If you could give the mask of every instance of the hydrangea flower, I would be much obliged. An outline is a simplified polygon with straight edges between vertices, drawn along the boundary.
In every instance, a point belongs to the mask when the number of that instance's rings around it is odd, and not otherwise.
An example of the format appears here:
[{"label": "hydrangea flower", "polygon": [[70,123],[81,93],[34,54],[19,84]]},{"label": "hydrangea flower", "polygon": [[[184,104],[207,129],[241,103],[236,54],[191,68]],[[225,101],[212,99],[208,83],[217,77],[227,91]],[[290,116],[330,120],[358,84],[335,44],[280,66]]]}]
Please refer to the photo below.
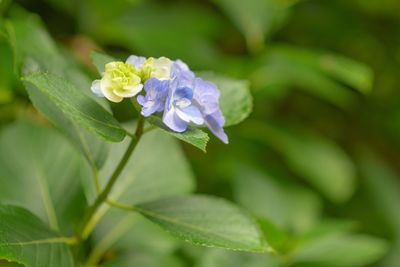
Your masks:
[{"label": "hydrangea flower", "polygon": [[170,88],[168,96],[166,100],[164,113],[163,116],[163,122],[171,129],[177,132],[184,132],[187,128],[189,123],[192,122],[197,125],[201,125],[204,123],[204,119],[200,111],[198,106],[196,106],[193,98],[194,94],[194,88],[193,79],[186,79],[186,77],[182,75],[179,75],[173,79],[170,84]]},{"label": "hydrangea flower", "polygon": [[94,81],[92,85],[92,91],[100,96],[104,96],[111,101],[116,102],[120,102],[125,97],[132,97],[138,94],[143,88],[146,95],[137,95],[137,101],[142,106],[141,113],[143,116],[147,117],[157,112],[163,112],[162,121],[172,130],[178,132],[185,132],[190,124],[201,125],[207,126],[213,134],[225,143],[228,143],[228,138],[223,129],[225,120],[219,106],[219,101],[220,93],[215,84],[196,77],[195,75],[184,62],[180,60],[172,61],[166,57],[154,58],[149,58],[134,56],[130,56],[125,63],[121,62],[111,62],[106,65],[106,70],[101,80]]},{"label": "hydrangea flower", "polygon": [[144,91],[146,92],[146,96],[140,95],[137,98],[138,103],[142,106],[141,114],[146,117],[147,117],[156,112],[160,112],[164,110],[164,108],[167,96],[168,96],[169,82],[168,80],[159,80],[155,78],[151,78],[145,82],[144,87]]},{"label": "hydrangea flower", "polygon": [[143,86],[141,79],[136,68],[129,64],[122,62],[110,62],[105,65],[105,71],[101,80],[95,80],[92,84],[91,90],[97,95],[104,97],[113,102],[121,102],[124,98],[128,97],[132,97],[136,95],[142,90]]}]

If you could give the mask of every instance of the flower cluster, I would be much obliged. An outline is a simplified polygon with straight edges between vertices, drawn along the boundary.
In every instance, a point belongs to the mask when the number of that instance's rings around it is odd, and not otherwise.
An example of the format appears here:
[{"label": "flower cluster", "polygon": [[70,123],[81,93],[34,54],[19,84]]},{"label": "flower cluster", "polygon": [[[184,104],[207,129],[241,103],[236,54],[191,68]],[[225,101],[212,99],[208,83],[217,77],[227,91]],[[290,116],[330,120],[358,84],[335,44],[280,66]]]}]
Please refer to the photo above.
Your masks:
[{"label": "flower cluster", "polygon": [[[215,84],[195,76],[186,64],[180,60],[173,61],[164,57],[156,58],[147,58],[135,56],[131,56],[124,62],[111,62],[106,65],[102,78],[93,82],[91,90],[97,95],[104,97],[113,102],[120,102],[125,98],[129,98],[137,95],[137,101],[142,107],[141,114],[146,117],[158,112],[163,112],[162,121],[172,130],[178,132],[182,132],[186,131],[189,124],[193,124],[199,126],[206,125],[211,131],[215,135],[225,143],[228,143],[228,138],[223,129],[225,120],[219,107],[219,101],[220,93]],[[144,95],[140,93],[144,91]]]}]

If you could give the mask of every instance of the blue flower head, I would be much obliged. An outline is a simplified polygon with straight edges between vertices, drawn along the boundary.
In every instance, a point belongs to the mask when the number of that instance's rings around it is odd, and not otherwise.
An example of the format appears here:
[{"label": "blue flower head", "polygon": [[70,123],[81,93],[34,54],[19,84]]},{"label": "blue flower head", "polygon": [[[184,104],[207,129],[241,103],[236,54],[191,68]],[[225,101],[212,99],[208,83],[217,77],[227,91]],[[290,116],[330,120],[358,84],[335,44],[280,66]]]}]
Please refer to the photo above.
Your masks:
[{"label": "blue flower head", "polygon": [[184,132],[187,128],[189,123],[192,122],[197,125],[201,125],[204,123],[204,119],[199,109],[195,104],[193,100],[194,93],[193,90],[194,86],[193,79],[189,79],[184,75],[179,75],[173,79],[170,85],[170,90],[166,102],[165,109],[163,117],[163,122],[171,129],[177,132]]},{"label": "blue flower head", "polygon": [[139,95],[137,98],[138,103],[142,106],[141,114],[146,117],[147,117],[154,113],[163,111],[168,93],[169,85],[170,81],[166,80],[159,80],[155,78],[151,78],[145,82],[144,87],[146,94],[145,96]]},{"label": "blue flower head", "polygon": [[163,122],[172,130],[178,132],[184,132],[187,128],[189,124],[204,125],[208,127],[212,133],[225,143],[228,143],[228,138],[223,129],[225,120],[219,106],[220,93],[215,84],[201,79],[196,76],[183,61],[179,60],[173,61],[165,57],[155,58],[147,58],[132,55],[124,62],[111,62],[106,65],[106,71],[103,75],[102,79],[94,81],[92,85],[92,91],[97,95],[107,97],[110,101],[117,102],[122,101],[123,98],[135,96],[144,88],[145,94],[136,96],[138,103],[142,106],[141,113],[143,116],[147,117],[157,112],[163,112]]}]

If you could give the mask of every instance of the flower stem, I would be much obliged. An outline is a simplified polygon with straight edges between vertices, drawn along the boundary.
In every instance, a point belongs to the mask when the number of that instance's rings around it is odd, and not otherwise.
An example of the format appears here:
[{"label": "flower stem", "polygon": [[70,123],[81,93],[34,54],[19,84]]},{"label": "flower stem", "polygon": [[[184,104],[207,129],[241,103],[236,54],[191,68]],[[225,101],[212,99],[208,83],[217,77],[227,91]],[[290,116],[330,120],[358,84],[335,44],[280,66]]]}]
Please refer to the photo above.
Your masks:
[{"label": "flower stem", "polygon": [[94,227],[92,222],[97,210],[107,199],[113,187],[119,176],[123,170],[129,159],[131,155],[138,143],[143,133],[144,120],[143,117],[140,117],[138,123],[135,134],[135,136],[131,141],[128,147],[119,163],[107,183],[105,187],[97,197],[95,201],[91,207],[90,205],[88,212],[84,218],[82,223],[77,232],[77,239],[80,241],[85,240],[90,235],[91,231]]}]

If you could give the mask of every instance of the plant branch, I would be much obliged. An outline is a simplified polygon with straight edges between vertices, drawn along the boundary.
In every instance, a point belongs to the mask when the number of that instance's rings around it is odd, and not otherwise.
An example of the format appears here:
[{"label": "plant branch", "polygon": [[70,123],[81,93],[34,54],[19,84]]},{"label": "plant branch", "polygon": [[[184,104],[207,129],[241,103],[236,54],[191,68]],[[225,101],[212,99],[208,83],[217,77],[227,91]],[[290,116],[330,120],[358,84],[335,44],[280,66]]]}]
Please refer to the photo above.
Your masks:
[{"label": "plant branch", "polygon": [[143,133],[144,120],[143,117],[140,117],[136,130],[135,134],[135,138],[132,139],[128,147],[119,163],[111,176],[102,192],[98,195],[93,205],[89,209],[81,225],[78,229],[77,234],[77,239],[80,241],[87,239],[90,233],[93,228],[93,224],[92,220],[96,213],[98,209],[107,199],[113,187],[119,176],[123,170],[140,139]]},{"label": "plant branch", "polygon": [[137,209],[132,205],[127,204],[112,200],[113,199],[107,199],[106,202],[109,205],[115,208],[131,211],[137,211]]}]

